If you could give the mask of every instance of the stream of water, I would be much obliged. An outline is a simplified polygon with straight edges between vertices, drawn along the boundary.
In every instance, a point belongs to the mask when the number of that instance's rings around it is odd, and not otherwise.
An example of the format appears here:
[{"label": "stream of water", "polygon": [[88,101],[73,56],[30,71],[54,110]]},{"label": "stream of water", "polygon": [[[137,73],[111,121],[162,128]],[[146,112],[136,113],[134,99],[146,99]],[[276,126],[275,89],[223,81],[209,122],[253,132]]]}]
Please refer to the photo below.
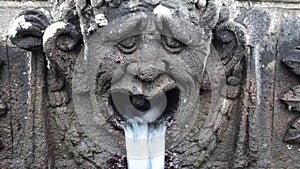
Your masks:
[{"label": "stream of water", "polygon": [[155,125],[150,124],[146,123],[140,123],[133,121],[128,121],[124,128],[125,134],[126,145],[127,157],[128,169],[163,169],[165,160],[165,139],[166,127],[165,122]]}]

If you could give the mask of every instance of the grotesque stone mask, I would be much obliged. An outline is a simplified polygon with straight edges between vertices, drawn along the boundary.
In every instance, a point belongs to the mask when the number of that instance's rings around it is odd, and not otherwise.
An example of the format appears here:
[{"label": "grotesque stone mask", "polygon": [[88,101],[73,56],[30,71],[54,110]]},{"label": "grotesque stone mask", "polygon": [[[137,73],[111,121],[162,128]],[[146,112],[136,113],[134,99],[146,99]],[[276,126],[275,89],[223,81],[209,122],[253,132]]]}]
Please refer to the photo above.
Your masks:
[{"label": "grotesque stone mask", "polygon": [[[43,36],[43,50],[52,67],[50,75],[59,73],[61,77],[53,76],[55,81],[63,80],[73,98],[69,103],[70,115],[76,117],[66,122],[68,127],[65,142],[77,137],[75,133],[84,133],[86,137],[79,138],[77,142],[71,146],[73,153],[90,160],[97,166],[108,166],[109,159],[115,156],[122,156],[126,155],[124,132],[127,134],[137,124],[146,124],[155,131],[166,130],[165,137],[166,151],[176,155],[178,159],[186,159],[179,162],[182,166],[189,166],[199,167],[216,145],[217,133],[226,121],[223,116],[230,111],[232,101],[226,98],[226,79],[239,64],[244,54],[244,32],[241,26],[229,21],[226,14],[219,18],[219,9],[214,1],[140,1],[120,1],[116,0],[108,2],[92,1],[91,4],[69,1],[63,3],[53,11],[59,15],[54,18],[56,22],[47,27]],[[233,54],[218,55],[227,45],[234,49]],[[200,90],[209,90],[210,94],[201,100]],[[17,42],[23,37],[17,33],[12,40]],[[217,51],[212,43],[213,35],[218,46]],[[88,156],[83,152],[92,152],[93,157]],[[69,13],[74,6],[77,13]],[[28,16],[33,16],[32,12],[27,12]],[[95,151],[91,151],[91,147],[97,147]],[[80,44],[82,35],[84,44]]]}]

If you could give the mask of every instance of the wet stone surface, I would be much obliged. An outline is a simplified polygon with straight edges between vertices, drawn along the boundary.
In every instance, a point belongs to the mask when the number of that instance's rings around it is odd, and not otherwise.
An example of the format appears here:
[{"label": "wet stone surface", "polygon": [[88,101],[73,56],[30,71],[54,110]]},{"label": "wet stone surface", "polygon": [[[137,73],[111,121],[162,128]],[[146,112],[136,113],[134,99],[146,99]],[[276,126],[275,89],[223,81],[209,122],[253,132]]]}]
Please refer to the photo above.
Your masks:
[{"label": "wet stone surface", "polygon": [[[131,120],[145,120],[154,127],[165,120],[166,134],[165,169],[181,168],[224,169],[235,168],[299,168],[300,134],[299,110],[300,96],[299,88],[300,46],[299,0],[234,1],[222,1],[222,5],[214,3],[218,1],[194,0],[154,0],[132,1],[111,0],[71,1],[66,0],[55,3],[52,14],[38,9],[27,9],[17,15],[15,27],[11,28],[10,42],[0,43],[0,169],[17,168],[63,168],[86,169],[127,168],[126,143],[124,127]],[[122,92],[130,91],[126,96],[128,104],[120,108],[112,98],[112,91]],[[19,47],[32,52],[31,54],[12,46],[11,42]],[[277,7],[283,3],[290,7]],[[162,102],[165,93],[166,103]],[[159,96],[158,102],[155,96]]]}]

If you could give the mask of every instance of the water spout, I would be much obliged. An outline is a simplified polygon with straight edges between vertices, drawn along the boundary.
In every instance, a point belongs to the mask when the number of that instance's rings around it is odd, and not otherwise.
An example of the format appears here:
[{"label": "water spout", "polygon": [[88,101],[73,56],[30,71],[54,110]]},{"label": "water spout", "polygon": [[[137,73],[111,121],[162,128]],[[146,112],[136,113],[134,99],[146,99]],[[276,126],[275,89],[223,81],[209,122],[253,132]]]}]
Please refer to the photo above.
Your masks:
[{"label": "water spout", "polygon": [[[126,150],[128,169],[163,169],[165,165],[165,148],[167,124],[166,123],[166,117],[172,114],[176,111],[179,100],[180,93],[178,89],[174,87],[174,83],[167,81],[165,85],[157,86],[153,85],[160,90],[140,90],[143,92],[138,92],[133,89],[124,89],[124,85],[116,86],[111,94],[110,102],[114,111],[122,120],[124,122],[121,126],[125,134]],[[139,81],[136,83],[140,84],[142,82]],[[164,86],[165,90],[160,89]],[[138,89],[139,85],[135,88]],[[147,88],[145,87],[140,89]]]},{"label": "water spout", "polygon": [[141,123],[134,121],[129,120],[125,126],[124,126],[126,145],[128,169],[163,169],[165,160],[165,141],[166,125],[164,121],[158,124]]}]

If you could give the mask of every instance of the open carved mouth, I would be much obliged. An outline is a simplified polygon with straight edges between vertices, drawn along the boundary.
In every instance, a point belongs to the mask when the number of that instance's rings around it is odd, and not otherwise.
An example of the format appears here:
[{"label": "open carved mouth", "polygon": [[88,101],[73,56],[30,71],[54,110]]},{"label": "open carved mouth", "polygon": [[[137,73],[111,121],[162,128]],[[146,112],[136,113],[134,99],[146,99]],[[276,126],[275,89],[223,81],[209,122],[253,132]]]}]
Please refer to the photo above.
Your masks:
[{"label": "open carved mouth", "polygon": [[116,91],[111,93],[110,99],[110,103],[115,113],[120,116],[122,120],[127,121],[134,121],[142,123],[147,123],[154,124],[159,123],[168,116],[172,116],[177,110],[179,102],[180,96],[180,91],[178,88],[174,88],[162,93],[160,93],[153,96],[147,96],[142,94],[136,95],[133,94],[128,91]]}]

